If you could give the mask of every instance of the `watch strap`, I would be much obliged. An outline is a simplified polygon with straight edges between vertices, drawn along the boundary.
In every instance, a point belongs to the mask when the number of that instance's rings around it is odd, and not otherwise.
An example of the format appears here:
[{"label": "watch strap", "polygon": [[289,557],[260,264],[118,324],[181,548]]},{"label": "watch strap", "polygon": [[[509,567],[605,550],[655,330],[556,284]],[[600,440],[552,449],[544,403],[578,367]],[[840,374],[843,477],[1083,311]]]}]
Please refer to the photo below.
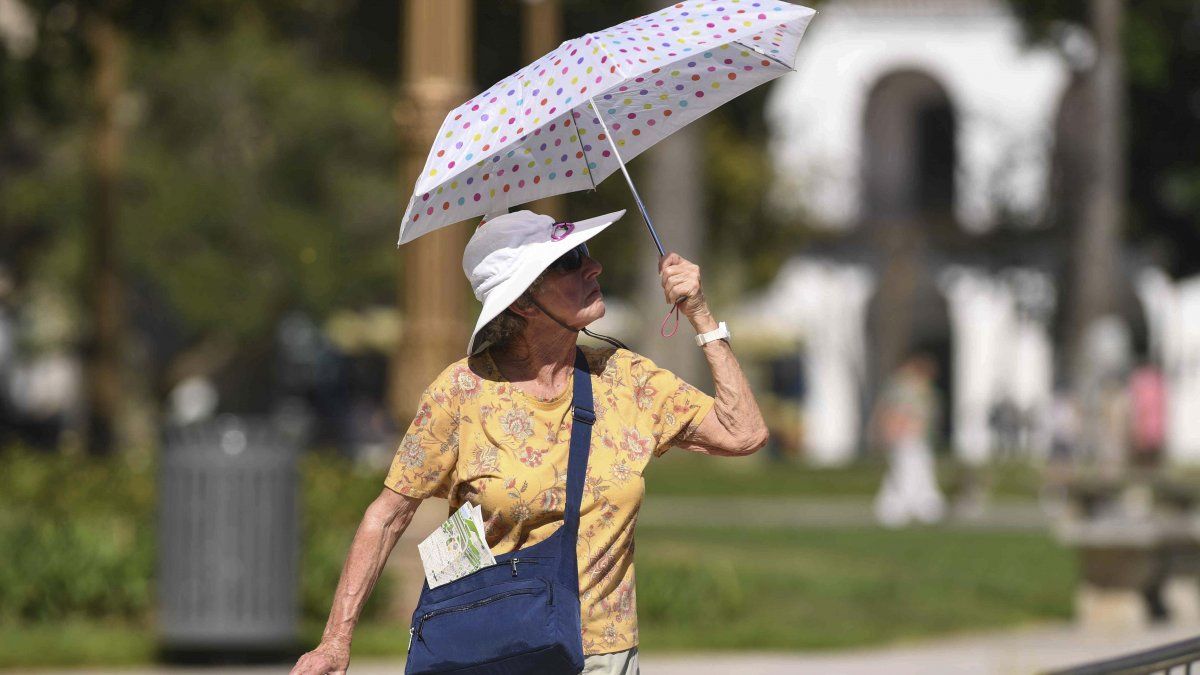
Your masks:
[{"label": "watch strap", "polygon": [[696,344],[701,347],[708,343],[721,339],[730,340],[731,336],[725,322],[719,322],[717,329],[696,336]]}]

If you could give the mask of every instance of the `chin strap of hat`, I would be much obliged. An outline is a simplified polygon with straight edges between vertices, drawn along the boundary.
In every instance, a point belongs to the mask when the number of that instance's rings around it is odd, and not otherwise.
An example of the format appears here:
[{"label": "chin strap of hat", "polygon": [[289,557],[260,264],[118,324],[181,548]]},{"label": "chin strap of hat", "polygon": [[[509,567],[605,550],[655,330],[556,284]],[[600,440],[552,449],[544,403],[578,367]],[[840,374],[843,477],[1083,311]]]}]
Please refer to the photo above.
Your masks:
[{"label": "chin strap of hat", "polygon": [[619,340],[602,334],[595,333],[583,327],[582,331],[586,334],[594,338],[607,342],[615,347],[629,350],[629,347]]},{"label": "chin strap of hat", "polygon": [[601,334],[595,333],[585,328],[576,328],[568,325],[549,312],[531,296],[527,296],[531,303],[543,313],[565,329],[577,333],[581,331],[586,334],[594,338],[607,342],[615,347],[622,348],[628,350],[630,349],[622,342],[614,338]]}]

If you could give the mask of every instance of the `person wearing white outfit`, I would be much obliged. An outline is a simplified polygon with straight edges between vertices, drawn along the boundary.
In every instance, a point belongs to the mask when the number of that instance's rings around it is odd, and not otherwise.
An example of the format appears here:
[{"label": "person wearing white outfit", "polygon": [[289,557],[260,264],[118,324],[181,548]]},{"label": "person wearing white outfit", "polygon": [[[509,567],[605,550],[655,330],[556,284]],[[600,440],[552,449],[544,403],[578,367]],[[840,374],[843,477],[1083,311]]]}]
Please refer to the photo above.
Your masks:
[{"label": "person wearing white outfit", "polygon": [[881,524],[888,527],[902,527],[914,521],[928,524],[941,520],[945,512],[945,500],[938,488],[930,440],[938,415],[938,404],[933,382],[936,372],[936,363],[929,356],[917,355],[905,361],[889,383],[880,401],[876,421],[888,452],[888,469],[875,502],[875,516]]}]

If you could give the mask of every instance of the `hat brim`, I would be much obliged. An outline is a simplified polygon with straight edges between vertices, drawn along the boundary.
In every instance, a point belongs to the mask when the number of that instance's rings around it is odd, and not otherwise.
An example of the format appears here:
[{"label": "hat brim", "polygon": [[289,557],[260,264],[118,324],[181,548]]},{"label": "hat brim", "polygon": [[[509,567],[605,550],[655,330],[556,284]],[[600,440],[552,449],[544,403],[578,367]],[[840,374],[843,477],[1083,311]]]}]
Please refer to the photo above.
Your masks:
[{"label": "hat brim", "polygon": [[468,343],[467,355],[471,356],[486,347],[487,343],[475,345],[476,336],[483,327],[507,308],[558,258],[573,248],[591,239],[625,214],[625,209],[576,222],[573,231],[558,241],[548,241],[532,247],[521,259],[518,267],[511,276],[490,291],[483,302],[483,306]]}]

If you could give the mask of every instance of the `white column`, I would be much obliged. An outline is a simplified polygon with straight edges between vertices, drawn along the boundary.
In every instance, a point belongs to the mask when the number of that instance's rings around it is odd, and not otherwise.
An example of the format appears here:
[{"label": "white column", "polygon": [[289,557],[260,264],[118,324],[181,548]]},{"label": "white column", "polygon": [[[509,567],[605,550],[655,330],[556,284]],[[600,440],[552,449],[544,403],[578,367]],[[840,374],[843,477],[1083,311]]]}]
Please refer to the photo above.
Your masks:
[{"label": "white column", "polygon": [[764,294],[748,304],[740,319],[760,332],[770,332],[780,339],[800,341],[804,371],[806,395],[802,403],[803,421],[803,441],[806,459],[816,466],[835,466],[847,464],[855,458],[859,446],[862,421],[861,401],[865,360],[865,327],[867,303],[875,286],[872,277],[864,268],[810,259],[794,259],[785,265],[773,284]]},{"label": "white column", "polygon": [[954,448],[959,460],[975,467],[990,460],[994,442],[994,435],[989,423],[989,415],[999,392],[998,382],[1006,340],[1016,316],[1011,292],[981,272],[964,268],[955,268],[947,272],[941,280],[941,288],[947,299],[952,333],[954,399],[952,403]]},{"label": "white column", "polygon": [[1195,411],[1200,410],[1200,276],[1173,283],[1162,271],[1153,270],[1143,274],[1138,283],[1138,292],[1145,310],[1150,331],[1152,353],[1159,359],[1166,379],[1167,403],[1166,454],[1172,462],[1183,464],[1200,464],[1200,415]]}]

